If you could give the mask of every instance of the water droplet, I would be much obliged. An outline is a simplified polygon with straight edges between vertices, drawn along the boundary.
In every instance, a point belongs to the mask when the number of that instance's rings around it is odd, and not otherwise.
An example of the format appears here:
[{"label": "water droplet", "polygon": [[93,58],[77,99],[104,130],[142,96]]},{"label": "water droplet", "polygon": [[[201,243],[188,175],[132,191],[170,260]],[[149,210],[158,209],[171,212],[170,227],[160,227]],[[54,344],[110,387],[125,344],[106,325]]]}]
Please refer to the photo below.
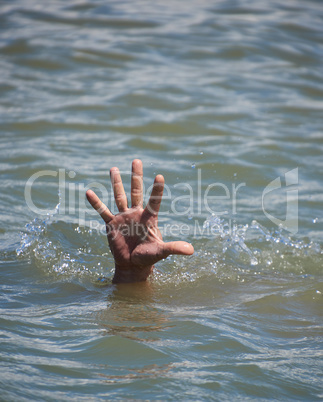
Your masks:
[{"label": "water droplet", "polygon": [[312,220],[312,221],[314,224],[318,222],[318,218],[317,217]]},{"label": "water droplet", "polygon": [[191,166],[193,169],[196,167],[195,163],[192,163]]},{"label": "water droplet", "polygon": [[199,152],[201,156],[202,155],[205,153],[202,151]]},{"label": "water droplet", "polygon": [[108,278],[100,276],[97,280],[97,283],[96,284],[100,286],[100,285],[102,286],[103,284],[103,286],[108,284],[109,282]]}]

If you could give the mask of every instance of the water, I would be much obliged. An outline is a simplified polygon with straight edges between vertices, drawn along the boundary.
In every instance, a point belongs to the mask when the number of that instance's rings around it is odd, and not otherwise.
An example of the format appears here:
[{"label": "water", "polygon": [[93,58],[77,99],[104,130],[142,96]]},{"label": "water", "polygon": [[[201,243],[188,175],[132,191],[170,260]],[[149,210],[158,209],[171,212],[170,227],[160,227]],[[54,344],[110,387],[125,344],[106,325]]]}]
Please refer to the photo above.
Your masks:
[{"label": "water", "polygon": [[[235,1],[144,2],[58,1],[36,2],[17,0],[0,4],[1,180],[1,354],[0,377],[1,400],[194,400],[320,400],[322,395],[322,179],[323,166],[322,103],[322,9],[320,1],[259,2]],[[143,159],[146,197],[155,174],[162,173],[168,186],[159,216],[166,241],[179,238],[192,242],[196,250],[192,257],[171,256],[159,263],[149,283],[112,287],[113,261],[98,217],[91,214],[83,196],[87,186],[102,186],[104,200],[113,209],[107,171],[117,165],[123,173],[126,192],[130,192],[129,171],[131,160],[136,157]],[[263,198],[266,187],[275,179],[276,188]],[[37,172],[30,193],[26,182]]]}]

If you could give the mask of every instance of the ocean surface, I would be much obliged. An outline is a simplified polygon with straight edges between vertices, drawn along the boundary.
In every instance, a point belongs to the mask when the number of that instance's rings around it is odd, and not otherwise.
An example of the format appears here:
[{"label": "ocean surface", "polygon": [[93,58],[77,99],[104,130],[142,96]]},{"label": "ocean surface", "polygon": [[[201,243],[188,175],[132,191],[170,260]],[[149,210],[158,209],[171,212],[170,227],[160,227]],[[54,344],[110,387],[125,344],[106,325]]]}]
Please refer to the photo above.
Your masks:
[{"label": "ocean surface", "polygon": [[[323,305],[323,9],[321,1],[145,1],[70,0],[66,1],[1,0],[0,5],[0,212],[1,218],[0,345],[0,401],[77,401],[134,400],[196,401],[251,400],[314,401],[323,399],[322,327]],[[191,257],[171,256],[158,263],[148,283],[112,286],[113,262],[99,216],[93,214],[85,198],[85,190],[92,187],[115,213],[108,171],[113,165],[120,168],[127,194],[130,189],[129,172],[133,158],[143,159],[146,202],[155,174],[163,174],[167,184],[160,214],[160,228],[166,241],[181,239],[193,243],[196,252]]]}]

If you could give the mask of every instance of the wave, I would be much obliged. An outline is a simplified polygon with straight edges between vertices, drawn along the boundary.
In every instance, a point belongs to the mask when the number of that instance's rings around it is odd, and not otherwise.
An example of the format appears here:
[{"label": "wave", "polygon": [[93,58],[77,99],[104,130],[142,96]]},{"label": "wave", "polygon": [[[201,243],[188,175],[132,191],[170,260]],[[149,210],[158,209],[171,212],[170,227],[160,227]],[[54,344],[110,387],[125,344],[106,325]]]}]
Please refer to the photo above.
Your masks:
[{"label": "wave", "polygon": [[[320,274],[323,260],[322,245],[307,238],[298,238],[290,235],[282,226],[275,230],[270,230],[254,220],[249,224],[234,224],[230,226],[225,219],[213,214],[206,219],[203,225],[203,229],[209,229],[208,232],[213,234],[197,239],[191,239],[196,251],[193,256],[186,258],[179,256],[169,256],[164,262],[157,265],[154,276],[154,280],[160,283],[173,283],[195,282],[202,278],[216,277],[222,280],[244,281],[259,275],[295,275],[305,277]],[[113,258],[108,248],[106,238],[103,234],[84,226],[80,226],[76,223],[63,221],[57,219],[60,204],[58,204],[53,214],[49,214],[43,219],[38,217],[25,225],[25,230],[21,234],[20,246],[15,250],[18,257],[29,259],[45,273],[55,275],[63,276],[67,279],[82,278],[104,285],[109,282],[113,274]]]}]

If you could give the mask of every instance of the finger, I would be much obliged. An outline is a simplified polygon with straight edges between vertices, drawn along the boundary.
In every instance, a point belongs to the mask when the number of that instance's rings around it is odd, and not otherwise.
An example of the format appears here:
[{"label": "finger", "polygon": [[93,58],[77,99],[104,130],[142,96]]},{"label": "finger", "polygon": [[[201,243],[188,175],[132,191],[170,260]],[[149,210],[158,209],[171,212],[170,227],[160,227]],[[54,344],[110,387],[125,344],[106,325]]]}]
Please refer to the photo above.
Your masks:
[{"label": "finger", "polygon": [[142,207],[143,203],[143,169],[141,160],[137,159],[135,159],[132,163],[132,167],[131,188],[131,201],[132,207]]},{"label": "finger", "polygon": [[153,187],[149,201],[145,209],[146,210],[152,215],[157,215],[159,211],[163,193],[164,187],[164,177],[161,175],[157,175],[155,179]]},{"label": "finger", "polygon": [[108,208],[99,198],[91,189],[86,192],[86,196],[89,202],[94,209],[99,213],[106,223],[107,223],[112,219],[114,215],[112,214]]},{"label": "finger", "polygon": [[163,254],[163,258],[167,258],[166,257],[171,254],[184,255],[191,255],[195,252],[193,246],[189,243],[182,241],[174,241],[172,242],[164,243]]},{"label": "finger", "polygon": [[120,212],[124,212],[127,208],[127,199],[122,182],[119,170],[119,169],[115,167],[110,170],[110,175],[111,181],[113,188],[115,200],[117,207]]}]

